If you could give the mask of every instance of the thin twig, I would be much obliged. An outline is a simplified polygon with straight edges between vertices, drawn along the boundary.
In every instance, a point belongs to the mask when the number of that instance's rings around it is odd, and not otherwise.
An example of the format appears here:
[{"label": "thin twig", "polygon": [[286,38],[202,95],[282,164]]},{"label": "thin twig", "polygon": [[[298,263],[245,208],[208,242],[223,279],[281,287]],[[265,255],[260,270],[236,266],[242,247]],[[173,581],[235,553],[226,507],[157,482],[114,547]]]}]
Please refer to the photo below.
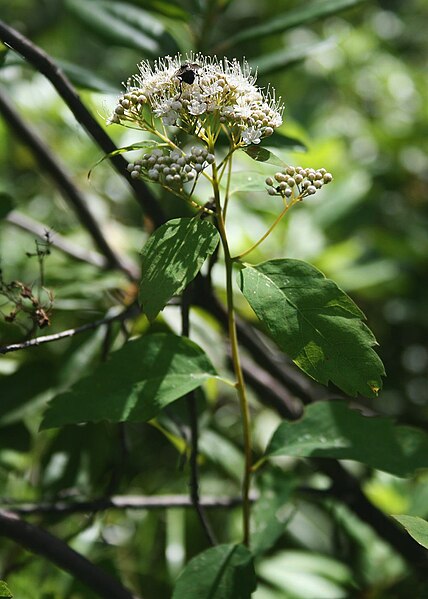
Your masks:
[{"label": "thin twig", "polygon": [[[83,127],[105,154],[109,154],[118,149],[105,131],[82,103],[78,94],[60,69],[47,54],[16,30],[0,20],[0,40],[19,54],[38,71],[44,75],[52,84],[74,115],[76,119]],[[138,179],[132,179],[131,173],[127,171],[128,162],[120,155],[116,155],[109,158],[116,170],[126,179],[133,190],[145,214],[158,226],[165,221],[165,217],[159,205],[143,181]]]},{"label": "thin twig", "polygon": [[99,327],[103,325],[107,325],[115,321],[121,321],[132,316],[133,313],[137,311],[137,306],[134,304],[118,314],[113,315],[84,325],[57,333],[33,338],[23,342],[7,345],[0,348],[0,354],[4,354],[29,348],[71,337]]},{"label": "thin twig", "polygon": [[[31,503],[27,502],[23,503],[4,498],[0,499],[0,509],[6,509],[11,512],[22,515],[41,514],[53,514],[94,513],[112,509],[121,510],[129,509],[134,510],[148,510],[178,508],[194,508],[193,499],[186,495],[161,495],[153,496],[125,495],[123,496],[114,496],[89,500],[80,500],[69,501],[61,500],[49,502]],[[242,501],[241,497],[221,496],[204,496],[199,498],[199,505],[207,509],[229,509],[241,505]],[[250,499],[254,501],[258,498],[254,493]]]},{"label": "thin twig", "polygon": [[21,118],[6,97],[0,90],[0,111],[7,123],[18,135],[21,140],[30,148],[39,164],[53,179],[65,198],[70,204],[81,222],[91,236],[97,248],[107,259],[109,266],[128,272],[119,255],[115,252],[107,241],[95,218],[89,209],[84,199],[66,171],[59,163],[57,158],[53,156],[47,146]]},{"label": "thin twig", "polygon": [[[99,268],[104,269],[110,268],[108,262],[105,256],[95,251],[86,249],[64,237],[55,231],[53,231],[43,224],[16,210],[14,210],[6,216],[5,221],[19,228],[43,239],[47,230],[50,232],[50,241],[52,245],[64,253],[79,261],[87,263]],[[133,273],[137,279],[138,271],[135,264],[130,262],[126,264],[127,269]]]},{"label": "thin twig", "polygon": [[[191,502],[196,511],[203,529],[210,544],[214,546],[217,542],[209,521],[200,501],[199,492],[198,441],[199,434],[195,395],[193,391],[186,395],[188,409],[191,440],[190,445],[191,447],[189,460],[190,468],[190,476],[189,485]],[[190,333],[190,298],[192,291],[192,284],[182,294],[181,312],[182,326],[182,335],[188,337]]]},{"label": "thin twig", "polygon": [[98,596],[108,599],[138,599],[115,578],[92,563],[61,540],[45,530],[39,527],[21,520],[16,514],[0,510],[0,535],[8,538],[25,547],[30,551],[46,558],[63,570],[67,571],[95,592]]}]

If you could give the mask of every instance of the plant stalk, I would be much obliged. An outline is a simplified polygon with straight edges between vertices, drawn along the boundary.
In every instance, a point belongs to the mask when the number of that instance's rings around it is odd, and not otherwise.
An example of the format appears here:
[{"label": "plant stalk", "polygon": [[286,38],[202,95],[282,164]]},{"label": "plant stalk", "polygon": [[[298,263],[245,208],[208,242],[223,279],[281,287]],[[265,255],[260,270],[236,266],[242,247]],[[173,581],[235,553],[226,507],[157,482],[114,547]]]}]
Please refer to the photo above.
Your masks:
[{"label": "plant stalk", "polygon": [[224,219],[221,206],[217,165],[213,162],[212,169],[213,188],[217,214],[217,223],[224,253],[226,273],[226,284],[228,319],[228,329],[231,346],[233,368],[236,378],[235,386],[239,399],[242,417],[245,461],[245,467],[242,488],[243,514],[243,543],[248,547],[250,542],[250,510],[251,506],[250,495],[250,489],[252,469],[252,447],[250,413],[248,401],[240,358],[237,334],[233,293],[233,262],[228,243]]}]

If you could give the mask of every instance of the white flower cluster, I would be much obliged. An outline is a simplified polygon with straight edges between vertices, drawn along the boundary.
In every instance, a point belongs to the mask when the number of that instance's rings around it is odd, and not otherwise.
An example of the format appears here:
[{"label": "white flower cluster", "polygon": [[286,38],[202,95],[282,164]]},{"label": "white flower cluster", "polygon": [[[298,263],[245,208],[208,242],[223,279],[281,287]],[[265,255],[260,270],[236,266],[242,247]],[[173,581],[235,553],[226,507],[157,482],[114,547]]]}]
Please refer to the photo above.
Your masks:
[{"label": "white flower cluster", "polygon": [[141,159],[127,165],[132,178],[147,178],[154,182],[158,182],[167,187],[182,188],[183,184],[197,177],[208,165],[213,163],[215,158],[205,148],[197,146],[193,146],[188,155],[178,150],[167,150],[165,152],[158,148],[154,149],[149,153],[144,154]]},{"label": "white flower cluster", "polygon": [[246,61],[241,65],[236,59],[219,61],[216,57],[205,57],[199,54],[185,56],[166,57],[155,62],[153,66],[146,60],[139,65],[139,74],[128,80],[126,93],[121,96],[109,123],[133,122],[144,128],[147,123],[145,109],[146,105],[156,117],[161,118],[165,125],[176,125],[189,132],[198,132],[202,139],[205,127],[228,127],[236,145],[259,144],[261,139],[270,135],[282,124],[283,104],[275,99],[274,90],[269,90],[265,93],[255,85],[255,77]]},{"label": "white flower cluster", "polygon": [[302,198],[314,194],[325,184],[330,183],[333,179],[332,175],[323,168],[316,170],[309,168],[304,169],[300,166],[295,167],[289,166],[282,171],[275,173],[274,178],[270,177],[266,178],[267,191],[269,195],[274,196],[278,195],[285,198],[298,197]]}]

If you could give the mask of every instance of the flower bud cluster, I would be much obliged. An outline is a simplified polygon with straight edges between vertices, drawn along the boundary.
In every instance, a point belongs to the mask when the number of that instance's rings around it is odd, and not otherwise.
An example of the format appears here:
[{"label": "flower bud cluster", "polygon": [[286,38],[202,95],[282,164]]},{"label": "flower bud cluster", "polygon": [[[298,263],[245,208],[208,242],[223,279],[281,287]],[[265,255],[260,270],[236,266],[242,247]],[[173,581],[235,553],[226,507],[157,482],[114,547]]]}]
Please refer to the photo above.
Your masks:
[{"label": "flower bud cluster", "polygon": [[126,93],[121,96],[108,123],[121,123],[130,120],[145,129],[144,106],[148,107],[156,117],[162,119],[164,125],[178,125],[189,132],[199,131],[202,138],[207,122],[229,127],[236,143],[241,145],[258,144],[261,139],[270,135],[282,124],[283,104],[275,99],[274,90],[263,91],[254,84],[256,79],[246,61],[241,64],[235,59],[221,61],[214,57],[190,54],[185,57],[179,55],[158,60],[152,67],[148,61],[143,61],[139,66],[140,73],[128,80]]},{"label": "flower bud cluster", "polygon": [[302,199],[307,196],[314,194],[326,184],[330,183],[333,179],[332,175],[323,168],[317,169],[288,166],[282,171],[275,173],[274,177],[269,177],[266,179],[267,191],[269,195],[274,196],[279,195],[286,199],[292,198],[298,198]]},{"label": "flower bud cluster", "polygon": [[206,148],[198,146],[193,146],[188,155],[178,150],[168,150],[165,152],[159,148],[154,149],[149,153],[144,154],[141,159],[127,165],[132,178],[144,178],[161,184],[166,187],[182,188],[183,184],[197,177],[208,165],[213,163],[215,159],[214,155],[209,153]]}]

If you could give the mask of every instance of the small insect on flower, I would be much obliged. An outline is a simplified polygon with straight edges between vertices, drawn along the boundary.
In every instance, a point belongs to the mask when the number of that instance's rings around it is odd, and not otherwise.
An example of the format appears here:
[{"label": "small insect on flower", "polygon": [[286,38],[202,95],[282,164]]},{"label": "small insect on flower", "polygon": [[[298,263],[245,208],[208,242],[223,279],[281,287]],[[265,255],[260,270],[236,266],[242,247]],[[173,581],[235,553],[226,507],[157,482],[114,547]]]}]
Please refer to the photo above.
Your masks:
[{"label": "small insect on flower", "polygon": [[196,78],[198,70],[202,67],[197,63],[183,63],[180,67],[174,74],[175,77],[179,79],[181,83],[193,84]]}]

